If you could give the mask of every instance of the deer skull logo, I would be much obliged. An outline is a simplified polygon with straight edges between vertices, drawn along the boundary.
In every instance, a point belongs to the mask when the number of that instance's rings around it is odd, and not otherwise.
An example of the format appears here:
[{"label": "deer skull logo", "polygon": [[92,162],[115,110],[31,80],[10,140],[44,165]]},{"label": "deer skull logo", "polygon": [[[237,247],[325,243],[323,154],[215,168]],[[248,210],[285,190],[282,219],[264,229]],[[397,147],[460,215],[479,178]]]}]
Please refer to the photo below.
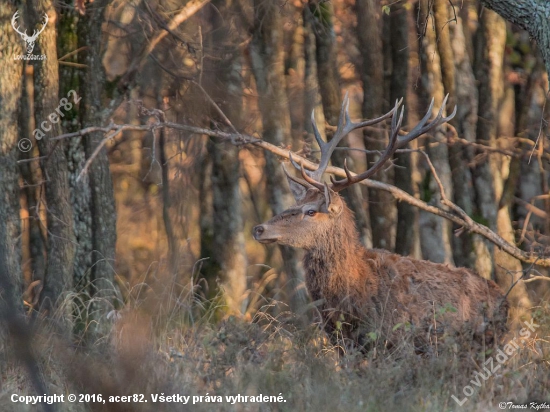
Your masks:
[{"label": "deer skull logo", "polygon": [[16,22],[19,16],[19,11],[16,11],[12,18],[11,22],[12,26],[17,33],[21,35],[22,39],[26,42],[27,46],[26,49],[28,54],[31,54],[33,51],[37,37],[44,31],[48,22],[48,18],[47,14],[44,14],[44,22],[42,28],[39,30],[34,30],[33,35],[29,36],[26,31],[22,32],[16,25]]}]

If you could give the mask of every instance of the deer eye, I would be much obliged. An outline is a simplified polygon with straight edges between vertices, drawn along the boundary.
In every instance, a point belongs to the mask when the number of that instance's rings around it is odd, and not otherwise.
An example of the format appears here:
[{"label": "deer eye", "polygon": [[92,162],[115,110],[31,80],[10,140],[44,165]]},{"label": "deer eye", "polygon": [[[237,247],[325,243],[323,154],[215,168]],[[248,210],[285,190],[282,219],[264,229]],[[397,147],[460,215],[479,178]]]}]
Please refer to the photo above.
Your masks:
[{"label": "deer eye", "polygon": [[305,213],[309,216],[314,216],[317,212],[314,210],[309,210]]}]

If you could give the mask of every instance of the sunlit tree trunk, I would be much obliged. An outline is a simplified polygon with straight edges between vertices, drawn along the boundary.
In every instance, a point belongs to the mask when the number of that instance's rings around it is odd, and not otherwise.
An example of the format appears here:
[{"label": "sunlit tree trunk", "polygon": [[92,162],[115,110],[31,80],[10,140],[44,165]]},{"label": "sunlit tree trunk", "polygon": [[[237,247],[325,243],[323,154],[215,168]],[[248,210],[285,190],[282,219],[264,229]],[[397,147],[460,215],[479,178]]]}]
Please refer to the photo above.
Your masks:
[{"label": "sunlit tree trunk", "polygon": [[15,60],[14,56],[23,54],[22,44],[18,35],[11,26],[11,19],[20,4],[15,1],[4,2],[0,10],[0,54],[2,58],[2,68],[0,72],[0,234],[0,266],[8,279],[1,279],[1,287],[7,289],[4,293],[10,294],[3,299],[8,302],[17,302],[21,306],[21,300],[23,280],[21,269],[20,236],[19,176],[17,164],[18,154],[18,121],[19,103],[21,98],[23,75],[23,65],[21,60]]},{"label": "sunlit tree trunk", "polygon": [[[432,116],[436,115],[443,101],[444,95],[444,88],[442,80],[440,55],[437,50],[436,33],[433,29],[432,17],[427,18],[429,2],[422,0],[420,4],[419,17],[423,23],[419,25],[421,71],[422,101],[421,107],[427,108],[432,97],[435,101]],[[435,262],[444,263],[453,263],[451,240],[451,226],[449,222],[427,213],[420,211],[420,226],[422,253],[425,258]],[[445,132],[446,125],[435,128],[430,139],[430,144],[426,150],[440,179],[447,198],[453,199],[453,190],[448,155],[448,149]],[[440,189],[428,168],[423,184],[422,195],[426,201],[440,203]]]},{"label": "sunlit tree trunk", "polygon": [[[503,97],[503,64],[506,36],[506,26],[504,20],[495,13],[489,10],[484,10],[480,18],[480,27],[477,34],[476,49],[476,75],[479,87],[479,118],[484,121],[478,121],[477,130],[477,139],[489,143],[492,147],[497,147],[498,110]],[[482,164],[478,166],[478,174],[475,180],[477,199],[477,205],[486,224],[510,243],[515,243],[508,205],[499,205],[503,192],[503,178],[501,169],[502,155],[493,154]],[[493,248],[494,252],[494,275],[498,284],[505,292],[509,290],[511,286],[522,274],[521,262],[497,248]],[[520,308],[525,308],[530,306],[524,283],[520,282],[510,292],[509,299],[513,306]]]},{"label": "sunlit tree trunk", "polygon": [[[263,123],[263,139],[276,145],[290,144],[290,118],[287,97],[285,91],[283,36],[281,24],[280,11],[275,3],[258,0],[254,0],[254,20],[253,37],[249,48],[253,72],[259,97],[258,101]],[[265,169],[269,204],[273,213],[278,214],[288,207],[293,201],[285,183],[286,180],[280,164],[276,157],[270,153],[266,153],[266,162]],[[302,307],[306,301],[306,296],[302,284],[302,272],[296,249],[285,246],[280,246],[284,262],[284,267],[288,278],[287,287],[292,308],[296,310]]]}]

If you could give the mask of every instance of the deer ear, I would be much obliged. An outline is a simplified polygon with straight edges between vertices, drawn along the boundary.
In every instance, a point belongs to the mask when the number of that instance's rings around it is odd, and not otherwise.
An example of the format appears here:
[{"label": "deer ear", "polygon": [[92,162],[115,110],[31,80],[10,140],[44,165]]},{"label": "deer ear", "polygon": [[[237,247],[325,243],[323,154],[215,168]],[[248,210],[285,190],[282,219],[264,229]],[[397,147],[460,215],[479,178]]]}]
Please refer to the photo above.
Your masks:
[{"label": "deer ear", "polygon": [[287,178],[291,191],[296,202],[299,203],[304,199],[306,195],[307,189],[306,187],[294,181],[287,176]]},{"label": "deer ear", "polygon": [[299,183],[296,179],[292,178],[283,164],[283,170],[287,178],[288,183],[296,203],[300,203],[305,198],[307,191],[309,187]]},{"label": "deer ear", "polygon": [[342,199],[333,190],[328,187],[327,183],[324,183],[324,188],[325,186],[324,192],[327,209],[328,213],[332,216],[338,216],[342,212],[343,206]]}]

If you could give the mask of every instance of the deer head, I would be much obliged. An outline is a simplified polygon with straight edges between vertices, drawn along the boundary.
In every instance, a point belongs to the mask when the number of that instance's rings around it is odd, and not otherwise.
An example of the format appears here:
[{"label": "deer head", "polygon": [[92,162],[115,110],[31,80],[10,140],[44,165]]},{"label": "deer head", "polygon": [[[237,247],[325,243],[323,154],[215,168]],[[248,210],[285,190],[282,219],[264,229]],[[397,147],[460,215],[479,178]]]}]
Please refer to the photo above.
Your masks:
[{"label": "deer head", "polygon": [[26,30],[23,32],[16,26],[16,22],[19,16],[19,12],[17,11],[12,17],[11,24],[14,29],[22,38],[27,44],[27,48],[26,49],[28,54],[31,54],[33,51],[37,37],[43,32],[46,27],[48,22],[48,18],[47,14],[44,14],[44,22],[42,28],[39,30],[34,30],[32,36],[28,36]]},{"label": "deer head", "polygon": [[[339,227],[338,232],[346,231],[350,224],[342,226],[342,221],[352,222],[351,213],[338,193],[349,186],[369,178],[379,171],[398,149],[405,147],[408,143],[430,130],[452,119],[456,113],[456,108],[450,116],[443,117],[442,113],[447,101],[447,95],[436,117],[428,123],[434,103],[433,99],[425,116],[408,134],[399,135],[403,116],[402,100],[396,102],[393,109],[379,118],[355,123],[350,120],[349,111],[349,99],[346,93],[341,110],[336,132],[330,141],[323,140],[316,124],[313,112],[311,118],[314,135],[321,149],[321,157],[318,168],[312,172],[304,170],[303,164],[297,164],[290,153],[289,158],[294,167],[300,171],[302,179],[294,177],[283,167],[297,205],[286,210],[265,223],[254,227],[253,232],[254,238],[261,243],[276,243],[307,249],[317,248],[326,243],[327,235],[333,232],[332,228]],[[392,117],[389,144],[374,165],[361,174],[352,174],[344,161],[345,179],[337,180],[331,176],[331,184],[323,183],[322,177],[328,165],[333,152],[340,141],[353,130],[376,124]],[[357,236],[350,232],[349,236]]]}]

